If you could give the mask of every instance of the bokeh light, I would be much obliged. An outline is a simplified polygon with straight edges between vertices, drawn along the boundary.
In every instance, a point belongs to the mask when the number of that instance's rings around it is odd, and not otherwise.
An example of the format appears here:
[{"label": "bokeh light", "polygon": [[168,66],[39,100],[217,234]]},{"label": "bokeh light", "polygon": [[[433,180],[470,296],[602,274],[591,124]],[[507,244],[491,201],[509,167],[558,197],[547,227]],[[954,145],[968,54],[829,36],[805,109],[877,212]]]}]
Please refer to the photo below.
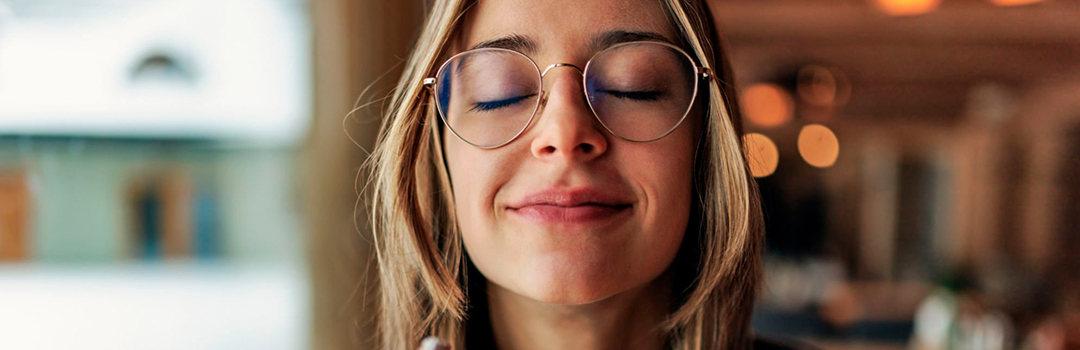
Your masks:
[{"label": "bokeh light", "polygon": [[774,173],[778,165],[779,159],[779,152],[775,143],[768,137],[759,133],[749,133],[743,136],[744,146],[748,154],[748,161],[752,176],[759,178],[768,176]]},{"label": "bokeh light", "polygon": [[779,86],[772,84],[761,83],[750,86],[742,92],[742,101],[745,114],[748,120],[752,123],[759,126],[768,128],[782,125],[788,122],[792,119],[794,107],[791,95],[785,90]]},{"label": "bokeh light", "polygon": [[818,124],[811,124],[803,127],[798,136],[798,150],[803,159],[810,165],[821,168],[832,166],[838,157],[839,153],[839,143],[835,134],[828,127]]},{"label": "bokeh light", "polygon": [[875,0],[877,7],[887,14],[894,16],[908,16],[924,14],[937,8],[941,0]]},{"label": "bokeh light", "polygon": [[797,76],[797,92],[800,99],[808,104],[819,107],[827,107],[844,105],[850,97],[851,90],[850,83],[842,71],[819,65],[807,65],[800,69]]}]

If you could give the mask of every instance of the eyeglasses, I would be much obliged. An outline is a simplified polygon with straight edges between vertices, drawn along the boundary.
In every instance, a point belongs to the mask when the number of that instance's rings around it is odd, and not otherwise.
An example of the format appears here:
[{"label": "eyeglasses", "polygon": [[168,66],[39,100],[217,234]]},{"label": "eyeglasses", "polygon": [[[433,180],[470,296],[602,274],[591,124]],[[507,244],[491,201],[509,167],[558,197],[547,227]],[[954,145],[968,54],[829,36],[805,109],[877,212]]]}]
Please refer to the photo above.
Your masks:
[{"label": "eyeglasses", "polygon": [[543,86],[543,76],[556,67],[571,67],[581,72],[584,92],[589,107],[602,126],[616,137],[635,142],[653,141],[668,135],[678,127],[689,113],[698,91],[699,80],[710,77],[710,70],[697,66],[684,50],[668,43],[653,41],[637,41],[614,45],[595,54],[582,69],[567,63],[552,64],[541,71],[535,61],[522,53],[504,48],[483,48],[466,51],[450,57],[439,69],[435,77],[424,78],[423,84],[433,87],[438,112],[452,133],[464,142],[483,149],[497,148],[513,141],[525,131],[546,99],[547,93]]}]

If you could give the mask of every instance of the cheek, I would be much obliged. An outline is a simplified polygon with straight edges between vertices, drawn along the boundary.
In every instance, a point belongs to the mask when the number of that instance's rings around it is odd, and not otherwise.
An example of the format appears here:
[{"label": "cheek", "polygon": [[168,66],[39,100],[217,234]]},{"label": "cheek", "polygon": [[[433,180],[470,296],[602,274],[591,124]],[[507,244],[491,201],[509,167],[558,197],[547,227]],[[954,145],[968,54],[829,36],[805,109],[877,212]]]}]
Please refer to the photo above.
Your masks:
[{"label": "cheek", "polygon": [[514,234],[519,228],[508,224],[496,210],[495,197],[513,178],[523,156],[517,154],[528,149],[519,149],[521,142],[512,143],[494,150],[481,150],[464,143],[450,134],[445,134],[452,138],[445,141],[447,165],[454,194],[455,215],[465,249],[470,260],[488,281],[528,295],[519,286],[529,282],[526,271],[532,262],[530,245]]},{"label": "cheek", "polygon": [[643,218],[641,237],[645,246],[638,253],[649,266],[644,269],[658,275],[673,259],[685,235],[690,215],[693,187],[692,182],[694,145],[690,136],[692,129],[684,125],[676,132],[651,144],[634,144],[635,148],[628,151],[622,162],[625,166],[625,173],[638,185],[647,201],[642,214]]},{"label": "cheek", "polygon": [[[447,165],[451,184],[454,190],[454,203],[459,225],[468,232],[482,228],[486,218],[492,214],[492,208],[484,203],[490,203],[489,193],[493,192],[492,187],[501,180],[496,177],[499,173],[497,163],[488,156],[484,156],[474,149],[455,138],[446,140],[445,145]],[[453,134],[445,133],[450,138],[454,138]]]},{"label": "cheek", "polygon": [[494,150],[481,150],[466,144],[447,132],[444,147],[449,175],[454,194],[453,199],[457,223],[462,232],[465,248],[479,269],[487,275],[487,266],[498,265],[498,261],[503,258],[499,252],[501,246],[505,246],[500,235],[494,206],[494,197],[500,187],[509,180],[509,175],[513,173],[514,164],[507,161],[507,157],[501,155],[509,146]]}]

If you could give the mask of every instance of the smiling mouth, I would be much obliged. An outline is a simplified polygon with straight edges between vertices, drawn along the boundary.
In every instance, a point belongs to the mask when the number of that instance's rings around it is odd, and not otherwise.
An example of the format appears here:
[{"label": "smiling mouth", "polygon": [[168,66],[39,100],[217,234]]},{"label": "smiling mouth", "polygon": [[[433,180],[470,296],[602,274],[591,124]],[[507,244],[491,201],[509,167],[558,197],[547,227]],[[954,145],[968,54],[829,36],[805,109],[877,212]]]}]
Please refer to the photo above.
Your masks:
[{"label": "smiling mouth", "polygon": [[516,208],[508,207],[507,211],[525,220],[540,223],[586,223],[617,218],[629,212],[633,205],[608,205],[596,203],[584,203],[576,205],[562,205],[539,203]]}]

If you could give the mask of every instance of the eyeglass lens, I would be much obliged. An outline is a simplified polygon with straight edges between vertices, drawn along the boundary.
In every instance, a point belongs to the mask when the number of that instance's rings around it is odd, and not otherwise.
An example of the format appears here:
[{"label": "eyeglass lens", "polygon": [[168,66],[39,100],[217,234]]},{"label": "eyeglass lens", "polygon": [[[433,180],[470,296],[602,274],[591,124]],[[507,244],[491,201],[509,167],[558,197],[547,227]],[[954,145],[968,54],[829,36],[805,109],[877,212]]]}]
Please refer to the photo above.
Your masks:
[{"label": "eyeglass lens", "polygon": [[[589,105],[603,126],[618,137],[634,141],[649,141],[664,136],[680,124],[693,102],[697,80],[695,65],[683,52],[660,43],[630,43],[609,48],[596,55],[585,68],[585,93]],[[498,49],[480,49],[455,56],[438,72],[436,90],[438,109],[450,129],[462,139],[478,147],[494,147],[507,143],[525,130],[537,109],[541,95],[541,77],[538,67],[527,57],[514,51]]]}]

